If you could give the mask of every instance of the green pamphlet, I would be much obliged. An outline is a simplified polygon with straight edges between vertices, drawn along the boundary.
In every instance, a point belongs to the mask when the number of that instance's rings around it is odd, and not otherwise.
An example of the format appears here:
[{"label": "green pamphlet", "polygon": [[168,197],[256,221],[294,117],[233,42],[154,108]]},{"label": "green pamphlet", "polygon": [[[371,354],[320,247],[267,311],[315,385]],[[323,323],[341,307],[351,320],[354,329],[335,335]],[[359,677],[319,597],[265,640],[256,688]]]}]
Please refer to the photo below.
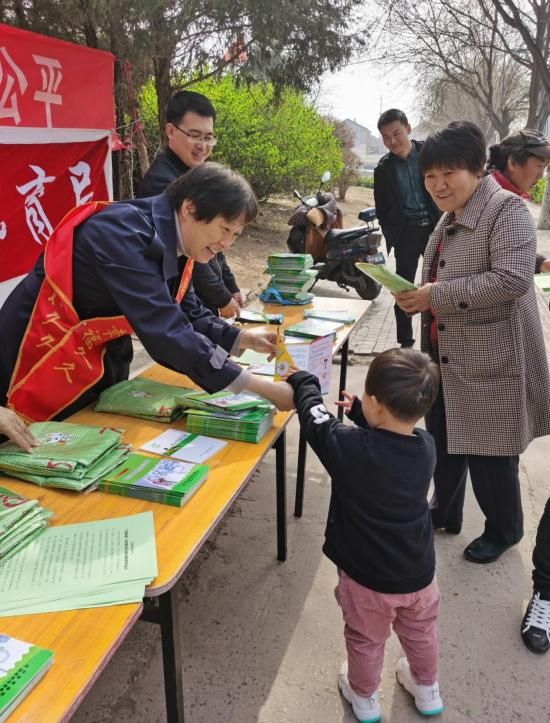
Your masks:
[{"label": "green pamphlet", "polygon": [[311,338],[318,338],[328,336],[334,336],[338,330],[343,327],[343,323],[339,322],[320,320],[314,319],[305,319],[288,327],[284,330],[285,336],[291,336]]},{"label": "green pamphlet", "polygon": [[534,279],[535,285],[543,291],[550,292],[550,273],[548,272],[543,273],[535,274]]},{"label": "green pamphlet", "polygon": [[53,653],[40,647],[0,633],[0,723],[6,720],[7,718],[48,670],[53,661]]},{"label": "green pamphlet", "polygon": [[304,311],[304,319],[311,318],[337,322],[348,325],[355,323],[356,317],[345,310],[319,310],[313,309]]},{"label": "green pamphlet", "polygon": [[389,269],[384,263],[379,265],[361,262],[356,262],[355,266],[366,275],[378,282],[392,293],[397,293],[405,291],[415,290],[417,287],[413,284]]},{"label": "green pamphlet", "polygon": [[145,588],[157,574],[157,566],[153,514],[149,511],[134,515],[77,524],[53,526],[45,530],[41,535],[8,561],[0,563],[0,616],[18,615],[74,609],[141,601]]},{"label": "green pamphlet", "polygon": [[108,475],[100,482],[99,487],[100,491],[162,503],[180,507],[187,501],[206,479],[209,471],[208,466],[191,463],[173,459],[158,459],[138,454],[130,454],[123,464]]}]

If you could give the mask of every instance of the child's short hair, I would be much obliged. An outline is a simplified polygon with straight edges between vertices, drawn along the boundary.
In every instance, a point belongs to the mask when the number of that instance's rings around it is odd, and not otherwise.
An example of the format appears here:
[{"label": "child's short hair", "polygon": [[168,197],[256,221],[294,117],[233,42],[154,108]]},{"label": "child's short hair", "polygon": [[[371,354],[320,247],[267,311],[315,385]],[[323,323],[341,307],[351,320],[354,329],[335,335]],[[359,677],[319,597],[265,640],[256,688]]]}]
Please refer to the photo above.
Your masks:
[{"label": "child's short hair", "polygon": [[387,350],[376,357],[370,365],[365,382],[365,390],[368,395],[373,395],[397,418],[402,421],[416,421],[425,415],[434,403],[438,392],[440,376],[438,367],[426,353],[409,349],[396,349]]}]

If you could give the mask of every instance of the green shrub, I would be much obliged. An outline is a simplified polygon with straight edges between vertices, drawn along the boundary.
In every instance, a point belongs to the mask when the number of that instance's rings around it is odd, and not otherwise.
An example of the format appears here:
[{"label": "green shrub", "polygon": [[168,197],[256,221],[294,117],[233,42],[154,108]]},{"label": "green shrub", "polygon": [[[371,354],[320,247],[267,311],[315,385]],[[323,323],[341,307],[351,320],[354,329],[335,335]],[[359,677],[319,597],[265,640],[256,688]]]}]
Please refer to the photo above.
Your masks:
[{"label": "green shrub", "polygon": [[531,197],[533,201],[538,204],[542,203],[545,185],[545,179],[543,178],[537,182],[531,191]]},{"label": "green shrub", "polygon": [[361,176],[356,185],[366,188],[370,189],[374,188],[374,177],[372,176]]}]

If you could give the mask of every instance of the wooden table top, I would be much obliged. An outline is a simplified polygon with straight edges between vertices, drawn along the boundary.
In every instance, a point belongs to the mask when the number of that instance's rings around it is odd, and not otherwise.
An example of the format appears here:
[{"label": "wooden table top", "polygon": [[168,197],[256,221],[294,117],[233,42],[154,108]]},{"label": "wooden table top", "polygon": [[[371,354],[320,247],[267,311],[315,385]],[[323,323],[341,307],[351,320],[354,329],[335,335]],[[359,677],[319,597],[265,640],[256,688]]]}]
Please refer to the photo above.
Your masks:
[{"label": "wooden table top", "polygon": [[[30,498],[37,498],[41,505],[56,513],[50,524],[68,524],[134,514],[148,510],[153,510],[159,574],[145,592],[149,596],[157,596],[172,587],[213,529],[217,525],[290,420],[294,412],[278,412],[273,427],[258,444],[231,441],[209,461],[210,471],[208,479],[186,504],[181,508],[99,492],[81,494],[59,489],[48,489],[11,478],[0,478],[0,484]],[[65,720],[72,714],[140,614],[143,605],[135,604],[53,613],[0,618],[0,631],[54,651],[54,663],[43,679],[12,714],[8,720],[32,723]],[[69,418],[71,422],[123,428],[125,441],[137,448],[168,427],[164,424],[85,409]],[[285,326],[302,320],[304,309],[344,309],[357,316],[356,323],[338,331],[333,352],[338,351],[368,307],[368,301],[316,298],[313,304],[303,307],[261,306],[265,311],[285,313]],[[189,379],[180,374],[156,365],[141,375],[161,382],[190,387]],[[169,426],[184,429],[186,424],[180,420]]]}]

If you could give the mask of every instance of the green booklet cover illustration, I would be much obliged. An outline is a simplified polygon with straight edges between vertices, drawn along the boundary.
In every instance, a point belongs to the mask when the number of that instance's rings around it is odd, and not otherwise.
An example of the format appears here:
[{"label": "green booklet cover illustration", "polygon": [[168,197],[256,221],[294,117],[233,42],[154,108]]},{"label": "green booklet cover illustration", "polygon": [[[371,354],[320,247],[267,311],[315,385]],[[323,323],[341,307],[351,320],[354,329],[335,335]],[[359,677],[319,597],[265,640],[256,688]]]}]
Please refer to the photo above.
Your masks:
[{"label": "green booklet cover illustration", "polygon": [[0,633],[0,722],[5,721],[10,714],[36,684],[53,663],[53,653],[37,646]]},{"label": "green booklet cover illustration", "polygon": [[102,392],[96,404],[95,411],[114,413],[168,423],[181,417],[181,408],[175,399],[195,390],[161,383],[144,377],[139,377],[134,379],[121,381]]},{"label": "green booklet cover illustration", "polygon": [[159,459],[137,454],[130,454],[124,462],[119,467],[103,478],[99,485],[101,491],[164,503],[180,507],[198,488],[206,480],[209,470],[208,466],[184,462],[173,459]]},{"label": "green booklet cover illustration", "polygon": [[417,287],[413,284],[389,269],[385,264],[378,265],[360,262],[356,262],[355,266],[366,275],[373,279],[393,293],[398,293],[404,291],[415,290]]}]

